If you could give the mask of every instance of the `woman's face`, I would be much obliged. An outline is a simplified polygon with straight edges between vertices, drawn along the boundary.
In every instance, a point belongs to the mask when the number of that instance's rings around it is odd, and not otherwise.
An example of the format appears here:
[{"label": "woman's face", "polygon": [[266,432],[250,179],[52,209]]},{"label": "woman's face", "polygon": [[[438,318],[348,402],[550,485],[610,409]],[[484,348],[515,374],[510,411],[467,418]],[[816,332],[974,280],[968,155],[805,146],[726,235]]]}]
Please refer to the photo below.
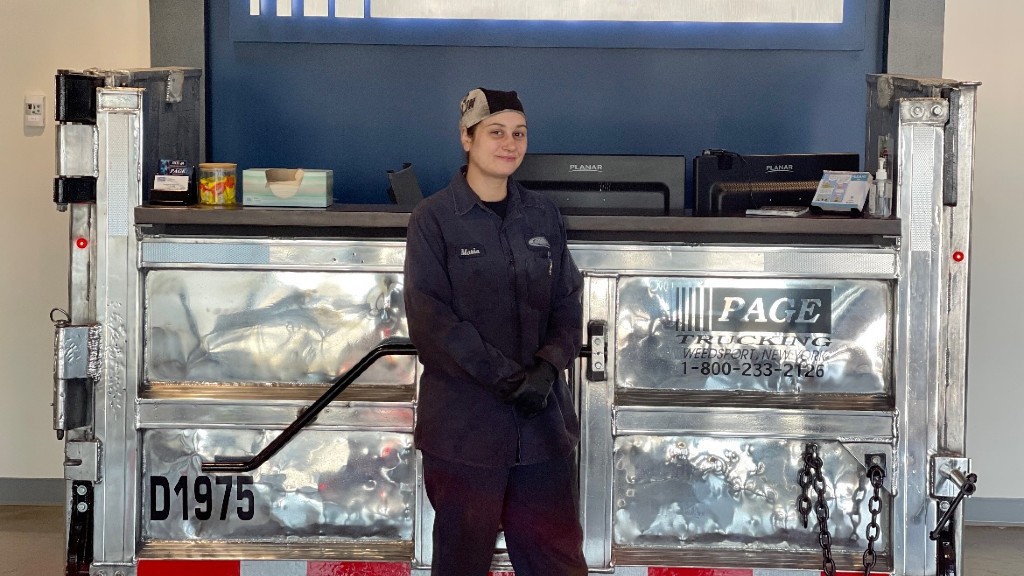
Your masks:
[{"label": "woman's face", "polygon": [[508,178],[520,165],[527,148],[527,129],[525,116],[513,111],[504,111],[489,117],[477,124],[473,136],[469,135],[466,129],[462,130],[462,145],[468,156],[468,169],[478,171],[482,176]]}]

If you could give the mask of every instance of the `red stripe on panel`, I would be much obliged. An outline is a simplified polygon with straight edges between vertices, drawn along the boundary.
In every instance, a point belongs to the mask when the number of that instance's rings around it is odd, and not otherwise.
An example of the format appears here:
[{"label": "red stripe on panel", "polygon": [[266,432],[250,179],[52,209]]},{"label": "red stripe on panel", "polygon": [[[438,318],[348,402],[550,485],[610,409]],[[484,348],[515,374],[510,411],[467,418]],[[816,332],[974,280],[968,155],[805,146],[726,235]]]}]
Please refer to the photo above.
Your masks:
[{"label": "red stripe on panel", "polygon": [[240,562],[236,560],[140,560],[138,564],[137,575],[142,576],[240,576]]},{"label": "red stripe on panel", "polygon": [[[754,572],[752,569],[720,568],[694,568],[650,567],[648,570],[648,576],[753,576]],[[836,572],[836,576],[863,576],[863,572]],[[889,573],[875,572],[875,576],[890,576]],[[771,569],[759,571],[759,573],[767,574],[771,574]],[[827,576],[822,570],[821,576]],[[778,569],[783,572],[786,569]]]},{"label": "red stripe on panel", "polygon": [[753,576],[754,571],[746,568],[666,568],[654,566],[647,569],[647,576]]},{"label": "red stripe on panel", "polygon": [[327,562],[309,561],[307,565],[307,576],[411,576],[411,566],[407,563],[375,562]]}]

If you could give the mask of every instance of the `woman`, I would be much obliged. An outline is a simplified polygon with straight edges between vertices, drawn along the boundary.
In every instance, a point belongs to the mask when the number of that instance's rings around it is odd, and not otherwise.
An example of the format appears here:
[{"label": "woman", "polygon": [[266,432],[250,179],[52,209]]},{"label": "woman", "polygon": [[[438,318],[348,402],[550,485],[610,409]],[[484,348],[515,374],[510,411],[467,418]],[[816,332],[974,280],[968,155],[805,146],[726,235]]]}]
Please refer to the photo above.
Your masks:
[{"label": "woman", "polygon": [[582,278],[568,251],[564,226],[556,206],[544,195],[527,190],[510,178],[522,161],[527,148],[527,120],[516,93],[477,88],[461,100],[460,132],[467,163],[444,189],[420,202],[409,221],[405,267],[405,298],[410,334],[422,364],[415,441],[422,454],[425,489],[435,511],[432,574],[436,576],[487,576],[499,528],[503,528],[509,555],[517,576],[574,576],[587,574],[578,511],[575,448],[579,438],[579,424],[563,371],[580,353]]}]

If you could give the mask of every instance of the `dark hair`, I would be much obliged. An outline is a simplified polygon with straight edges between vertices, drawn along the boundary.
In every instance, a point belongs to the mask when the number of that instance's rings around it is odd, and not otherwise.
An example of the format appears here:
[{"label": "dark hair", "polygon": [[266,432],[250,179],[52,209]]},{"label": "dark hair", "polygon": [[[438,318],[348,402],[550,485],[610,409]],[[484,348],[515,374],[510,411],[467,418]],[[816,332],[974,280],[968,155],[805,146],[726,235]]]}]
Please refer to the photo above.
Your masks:
[{"label": "dark hair", "polygon": [[[479,127],[479,123],[478,123],[471,126],[466,129],[468,135],[471,139],[475,137],[475,132],[478,125]],[[466,163],[469,164],[469,152],[466,150],[465,155]]]}]

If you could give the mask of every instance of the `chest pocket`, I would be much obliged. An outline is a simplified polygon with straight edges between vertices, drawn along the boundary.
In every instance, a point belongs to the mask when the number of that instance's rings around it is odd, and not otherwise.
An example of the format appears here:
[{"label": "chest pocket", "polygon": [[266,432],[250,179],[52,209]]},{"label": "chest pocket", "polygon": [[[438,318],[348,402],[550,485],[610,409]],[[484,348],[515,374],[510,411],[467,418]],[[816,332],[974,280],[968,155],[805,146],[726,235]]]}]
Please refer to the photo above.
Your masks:
[{"label": "chest pocket", "polygon": [[449,258],[448,266],[452,289],[454,310],[460,318],[471,321],[485,314],[493,314],[495,306],[500,305],[502,300],[501,295],[508,293],[509,287],[503,284],[502,279],[508,276],[502,272],[503,261],[500,255],[493,254],[481,248],[475,253],[477,247],[463,248],[459,247]]},{"label": "chest pocket", "polygon": [[535,236],[528,239],[527,244],[527,282],[528,302],[531,307],[541,310],[546,310],[550,308],[552,284],[553,264],[550,245],[547,239],[543,236]]}]

